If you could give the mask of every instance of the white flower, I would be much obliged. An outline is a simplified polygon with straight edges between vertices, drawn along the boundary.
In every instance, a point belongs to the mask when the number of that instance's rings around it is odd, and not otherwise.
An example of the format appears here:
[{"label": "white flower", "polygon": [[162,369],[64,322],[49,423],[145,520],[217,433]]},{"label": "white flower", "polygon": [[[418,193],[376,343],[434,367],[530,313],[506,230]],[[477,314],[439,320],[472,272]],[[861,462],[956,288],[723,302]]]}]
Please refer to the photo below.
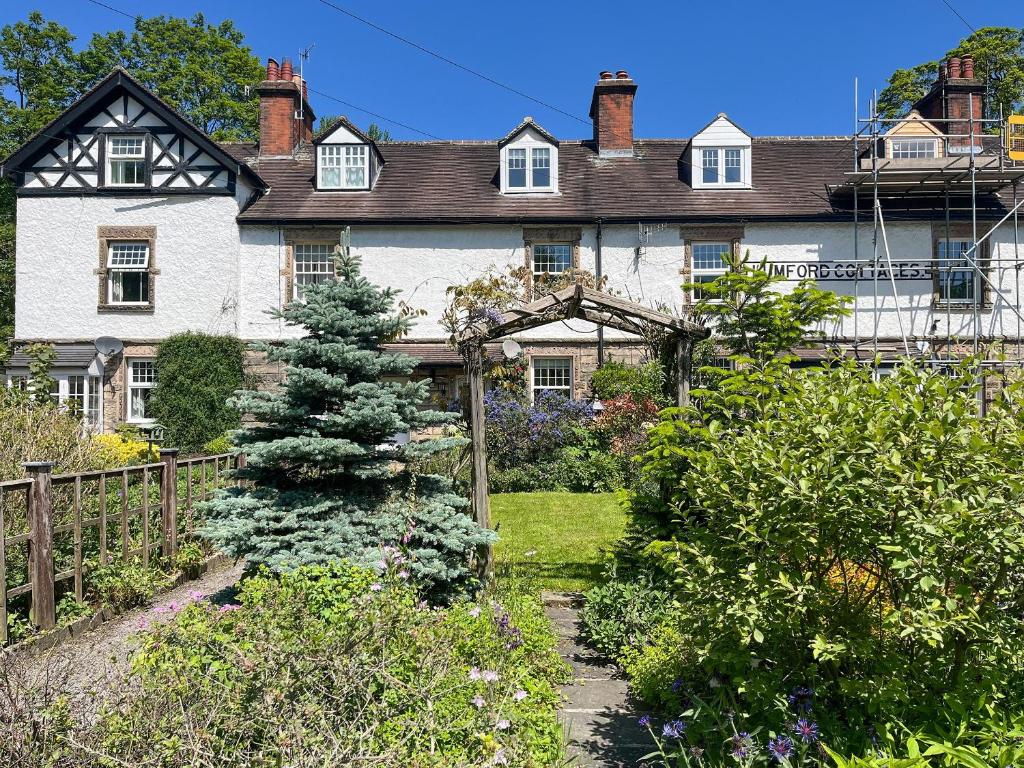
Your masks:
[{"label": "white flower", "polygon": [[507,730],[510,726],[510,721],[506,719],[499,719],[495,727],[499,730]]},{"label": "white flower", "polygon": [[495,683],[499,680],[499,676],[497,672],[488,670],[482,671],[482,678],[485,682],[490,683]]},{"label": "white flower", "polygon": [[478,667],[473,666],[469,671],[469,679],[474,681],[482,679],[482,674]]},{"label": "white flower", "polygon": [[529,550],[525,552],[524,551],[524,556],[527,557],[532,557],[536,555],[538,551],[534,550]]},{"label": "white flower", "polygon": [[485,699],[480,695],[478,693],[471,701],[479,710],[485,706]]},{"label": "white flower", "polygon": [[480,616],[481,610],[479,606],[475,606],[474,608],[470,609],[468,613],[471,617],[476,618]]},{"label": "white flower", "polygon": [[516,702],[521,701],[528,697],[527,691],[523,690],[518,690],[514,693],[513,697]]}]

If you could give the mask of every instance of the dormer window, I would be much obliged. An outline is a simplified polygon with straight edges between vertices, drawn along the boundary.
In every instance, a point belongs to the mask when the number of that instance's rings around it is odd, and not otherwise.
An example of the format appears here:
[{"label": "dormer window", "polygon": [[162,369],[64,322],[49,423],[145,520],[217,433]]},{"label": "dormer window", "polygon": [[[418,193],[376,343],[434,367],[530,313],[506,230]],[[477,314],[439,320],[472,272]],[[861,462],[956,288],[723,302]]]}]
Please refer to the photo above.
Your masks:
[{"label": "dormer window", "polygon": [[368,174],[368,153],[366,145],[353,145],[321,144],[318,148],[319,174],[318,186],[322,189],[366,189]]},{"label": "dormer window", "polygon": [[145,137],[140,135],[113,135],[108,137],[106,149],[106,185],[113,186],[136,187],[145,185],[146,168],[145,145]]},{"label": "dormer window", "polygon": [[557,193],[558,141],[530,119],[526,118],[515,130],[499,142],[500,154],[500,186],[503,193]]},{"label": "dormer window", "polygon": [[892,159],[919,159],[936,158],[938,154],[938,140],[933,138],[905,138],[890,140],[891,154]]},{"label": "dormer window", "polygon": [[714,119],[691,139],[683,160],[688,169],[691,186],[695,189],[735,188],[748,189],[752,187],[752,175],[751,162],[752,138],[723,113],[719,113]]},{"label": "dormer window", "polygon": [[744,185],[744,148],[703,148],[701,152],[701,168],[703,186]]}]

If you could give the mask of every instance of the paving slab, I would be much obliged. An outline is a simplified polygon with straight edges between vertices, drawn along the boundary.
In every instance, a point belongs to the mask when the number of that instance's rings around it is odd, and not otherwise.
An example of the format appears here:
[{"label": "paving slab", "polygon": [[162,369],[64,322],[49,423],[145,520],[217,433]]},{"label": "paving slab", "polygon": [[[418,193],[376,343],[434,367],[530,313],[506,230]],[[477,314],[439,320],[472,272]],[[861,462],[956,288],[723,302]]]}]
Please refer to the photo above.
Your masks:
[{"label": "paving slab", "polygon": [[573,680],[562,689],[565,701],[560,713],[560,719],[569,734],[569,753],[579,768],[636,768],[645,764],[641,759],[651,752],[652,745],[637,724],[640,713],[629,695],[627,683],[616,666],[581,641],[578,613],[579,600],[575,596],[545,594],[546,612],[559,638],[558,651],[573,669]]}]

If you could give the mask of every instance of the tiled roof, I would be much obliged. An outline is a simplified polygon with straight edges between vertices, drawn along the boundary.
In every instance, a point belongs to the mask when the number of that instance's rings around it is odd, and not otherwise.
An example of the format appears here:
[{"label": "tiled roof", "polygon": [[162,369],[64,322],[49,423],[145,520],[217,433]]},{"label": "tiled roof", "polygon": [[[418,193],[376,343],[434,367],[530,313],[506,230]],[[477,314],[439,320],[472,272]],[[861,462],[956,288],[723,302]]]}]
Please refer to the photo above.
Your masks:
[{"label": "tiled roof", "polygon": [[[315,191],[313,157],[265,159],[252,164],[272,189],[239,215],[239,221],[275,223],[302,222],[362,223],[561,222],[655,220],[659,221],[824,220],[849,219],[849,197],[832,198],[826,186],[840,184],[852,166],[852,142],[846,137],[777,137],[752,139],[753,189],[693,190],[687,182],[688,170],[683,159],[688,140],[637,140],[633,157],[599,158],[590,142],[562,141],[559,150],[559,193],[555,195],[501,195],[498,185],[499,152],[497,142],[399,142],[379,145],[387,161],[372,191]],[[255,154],[252,145],[232,145],[224,148],[240,157]]]},{"label": "tiled roof", "polygon": [[[418,367],[433,367],[462,366],[464,361],[459,351],[446,343],[397,342],[383,345],[386,350],[392,352],[400,352],[419,359]],[[484,344],[484,354],[485,358],[492,361],[499,360],[503,356],[501,343]]]},{"label": "tiled roof", "polygon": [[[55,357],[51,367],[58,369],[83,369],[88,368],[97,356],[96,347],[90,343],[80,343],[78,344],[59,344],[54,347]],[[19,349],[13,352],[6,366],[8,371],[19,371],[23,369],[27,370],[32,360],[24,351]]]}]

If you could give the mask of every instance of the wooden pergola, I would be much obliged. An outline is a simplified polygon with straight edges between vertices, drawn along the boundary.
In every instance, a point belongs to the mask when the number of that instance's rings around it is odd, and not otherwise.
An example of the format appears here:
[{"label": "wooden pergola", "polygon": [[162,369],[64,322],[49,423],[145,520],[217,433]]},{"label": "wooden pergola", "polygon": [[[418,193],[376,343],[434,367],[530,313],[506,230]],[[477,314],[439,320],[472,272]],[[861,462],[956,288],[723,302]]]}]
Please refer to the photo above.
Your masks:
[{"label": "wooden pergola", "polygon": [[[485,436],[483,350],[484,343],[521,331],[564,320],[580,319],[643,337],[653,325],[675,340],[677,384],[677,405],[688,404],[694,342],[709,337],[709,329],[694,323],[576,283],[528,304],[503,313],[499,321],[490,325],[483,323],[472,324],[458,336],[457,341],[465,362],[469,386],[469,419],[471,431],[472,470],[471,477],[471,507],[475,521],[483,527],[490,528],[487,456]],[[490,580],[493,569],[491,548],[487,546],[478,553],[478,567],[485,580]]]}]

